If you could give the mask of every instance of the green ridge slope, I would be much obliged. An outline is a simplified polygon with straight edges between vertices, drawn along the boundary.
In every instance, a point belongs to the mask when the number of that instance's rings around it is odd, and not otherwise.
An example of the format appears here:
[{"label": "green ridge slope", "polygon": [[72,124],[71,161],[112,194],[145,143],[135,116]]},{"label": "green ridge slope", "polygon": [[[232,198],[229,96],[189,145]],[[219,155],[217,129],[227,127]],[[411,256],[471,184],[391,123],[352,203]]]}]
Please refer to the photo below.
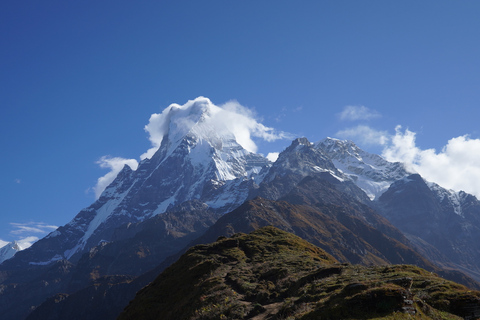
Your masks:
[{"label": "green ridge slope", "polygon": [[118,319],[463,319],[474,319],[473,315],[480,316],[480,292],[471,290],[461,285],[448,281],[420,268],[407,265],[397,265],[368,267],[338,263],[334,258],[321,249],[290,233],[271,227],[265,227],[248,234],[237,234],[229,238],[222,237],[212,244],[194,246],[148,286],[141,290]]}]

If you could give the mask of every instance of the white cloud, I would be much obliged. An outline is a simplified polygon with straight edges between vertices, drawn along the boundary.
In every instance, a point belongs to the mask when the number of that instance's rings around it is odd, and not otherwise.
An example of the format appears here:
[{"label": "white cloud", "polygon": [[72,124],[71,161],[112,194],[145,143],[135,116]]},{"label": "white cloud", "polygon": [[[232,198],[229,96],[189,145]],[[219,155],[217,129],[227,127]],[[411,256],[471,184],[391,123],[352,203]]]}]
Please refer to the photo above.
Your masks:
[{"label": "white cloud", "polygon": [[268,153],[266,157],[269,161],[274,162],[278,159],[279,155],[279,152],[271,152],[273,153]]},{"label": "white cloud", "polygon": [[[293,137],[289,134],[284,132],[278,132],[271,128],[260,123],[253,111],[241,105],[236,101],[233,100],[219,106],[214,105],[209,99],[203,97],[199,97],[194,100],[189,101],[183,105],[173,104],[169,106],[160,113],[150,115],[149,123],[143,128],[149,133],[149,137],[152,147],[140,157],[142,160],[146,158],[151,158],[160,146],[171,125],[171,120],[175,113],[183,111],[189,112],[199,104],[204,104],[212,111],[209,117],[204,120],[217,130],[227,130],[234,134],[237,141],[243,147],[250,151],[255,152],[259,149],[252,138],[259,138],[269,142],[281,139],[289,139]],[[188,122],[180,122],[176,121],[175,125],[177,129],[183,129],[187,130],[192,124],[185,117],[183,120]]]},{"label": "white cloud", "polygon": [[293,111],[294,113],[299,112],[301,112],[303,110],[303,106],[299,106],[293,109]]},{"label": "white cloud", "polygon": [[252,138],[259,138],[268,142],[272,142],[281,139],[289,139],[293,138],[290,134],[283,132],[278,132],[273,128],[265,126],[257,120],[253,111],[241,105],[236,101],[230,101],[220,107],[221,111],[217,113],[212,118],[212,122],[215,122],[217,127],[220,125],[224,126],[234,134],[237,141],[243,147],[249,151],[255,152],[259,149]]},{"label": "white cloud", "polygon": [[97,200],[101,194],[104,190],[116,177],[118,173],[122,170],[125,165],[128,165],[132,170],[136,170],[138,166],[138,161],[134,159],[126,159],[118,157],[112,158],[108,156],[102,156],[96,163],[102,168],[110,169],[111,171],[102,177],[98,178],[96,186],[93,188],[95,192],[96,198]]},{"label": "white cloud", "polygon": [[351,139],[356,143],[368,145],[382,145],[382,146],[387,144],[389,140],[389,136],[388,132],[384,131],[380,131],[373,129],[368,126],[360,125],[355,127],[342,130],[336,133],[336,137],[337,136],[344,139]]},{"label": "white cloud", "polygon": [[438,152],[434,149],[430,149],[422,150],[416,146],[416,134],[408,129],[402,132],[401,127],[397,125],[395,137],[393,136],[391,142],[384,150],[382,154],[388,161],[400,161],[406,163],[408,168],[412,171],[418,173],[427,180],[434,182],[446,188],[458,191],[462,190],[475,195],[480,198],[480,139],[472,139],[467,135],[462,136],[450,139],[444,147]]},{"label": "white cloud", "polygon": [[404,163],[409,171],[413,173],[418,173],[428,181],[434,182],[445,188],[458,191],[462,190],[475,195],[480,199],[480,139],[473,139],[466,135],[450,139],[444,147],[439,151],[432,149],[421,149],[416,146],[416,133],[406,129],[403,132],[401,126],[396,126],[394,136],[384,131],[379,131],[363,125],[358,126],[340,131],[335,134],[341,138],[353,140],[355,143],[367,145],[378,145],[383,146],[382,156],[388,161]]},{"label": "white cloud", "polygon": [[21,249],[22,250],[26,249],[29,247],[34,243],[39,240],[39,238],[34,236],[29,236],[18,240],[16,240]]},{"label": "white cloud", "polygon": [[343,120],[351,121],[364,120],[368,120],[381,117],[381,116],[377,111],[373,110],[370,109],[364,106],[345,106],[343,110],[339,115],[340,119]]},{"label": "white cloud", "polygon": [[149,133],[149,139],[153,147],[139,157],[143,160],[146,158],[151,158],[156,151],[160,146],[164,136],[168,133],[168,129],[170,118],[170,110],[175,107],[180,106],[173,104],[168,107],[158,114],[152,114],[149,119],[149,123],[144,127],[144,130]]},{"label": "white cloud", "polygon": [[[10,232],[22,250],[29,247],[40,238],[57,229],[58,227],[54,225],[50,225],[42,222],[29,222],[25,223],[10,223],[13,229]],[[9,243],[4,240],[0,240],[0,248]]]},{"label": "white cloud", "polygon": [[[152,157],[161,145],[164,138],[169,132],[170,128],[175,128],[175,132],[181,137],[189,131],[196,121],[195,115],[206,110],[209,111],[203,119],[207,127],[213,128],[217,133],[228,132],[234,135],[238,143],[247,150],[253,152],[257,152],[258,148],[254,140],[256,138],[270,142],[280,139],[293,139],[293,136],[284,132],[278,132],[272,128],[263,125],[257,118],[253,111],[241,105],[236,101],[230,101],[220,106],[215,105],[207,98],[203,97],[199,97],[189,101],[183,105],[175,104],[171,104],[160,113],[155,113],[150,116],[148,124],[143,128],[148,134],[152,147],[140,156],[141,160]],[[129,165],[134,171],[138,168],[138,163],[135,159],[113,158],[104,155],[97,163],[100,167],[110,169],[110,172],[98,179],[96,186],[93,189],[97,199],[108,185],[114,180],[125,164]]]},{"label": "white cloud", "polygon": [[41,222],[29,222],[27,223],[10,223],[10,224],[14,229],[10,231],[11,234],[16,235],[36,233],[44,234],[48,233],[57,229],[58,227],[53,225],[49,225]]}]

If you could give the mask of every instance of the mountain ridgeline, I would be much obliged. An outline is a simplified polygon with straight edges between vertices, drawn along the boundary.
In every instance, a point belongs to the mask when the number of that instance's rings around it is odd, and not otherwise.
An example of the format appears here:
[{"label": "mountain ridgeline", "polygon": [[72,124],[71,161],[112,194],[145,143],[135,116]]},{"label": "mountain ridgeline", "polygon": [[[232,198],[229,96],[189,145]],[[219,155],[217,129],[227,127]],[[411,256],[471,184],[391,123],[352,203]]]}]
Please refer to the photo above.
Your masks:
[{"label": "mountain ridgeline", "polygon": [[[412,297],[415,312],[433,317],[445,311],[465,318],[478,297],[474,293],[459,302],[452,298],[425,300],[421,295],[436,295],[430,285],[440,280],[429,276],[431,272],[474,289],[480,289],[480,202],[472,195],[445,189],[407,171],[401,163],[392,163],[362,150],[352,142],[328,138],[313,144],[305,138],[295,139],[273,164],[262,156],[244,149],[226,125],[211,124],[219,109],[206,98],[198,98],[184,105],[169,109],[163,140],[155,154],[141,162],[136,170],[126,166],[93,204],[79,213],[69,223],[0,264],[0,311],[3,319],[115,319],[139,290],[155,279],[163,279],[161,286],[185,313],[185,319],[210,319],[232,311],[233,306],[242,305],[237,318],[267,315],[335,318],[336,310],[323,311],[311,305],[321,293],[314,288],[317,274],[329,269],[339,271],[324,277],[342,283],[327,295],[323,301],[349,297],[370,303],[369,296],[387,292],[393,296],[407,295]],[[246,234],[268,226],[276,227],[262,231],[297,243],[288,232],[308,241],[309,254],[303,254],[298,271],[272,263],[264,266],[250,265],[251,275],[240,275],[233,265],[254,262],[257,253],[250,257],[248,247],[230,247],[228,254],[215,251],[215,246],[236,243]],[[178,287],[188,293],[185,297],[179,292],[172,292],[173,270],[182,270],[182,277],[201,280],[206,291],[196,291],[186,286]],[[424,294],[393,282],[398,274],[413,279],[412,288],[424,285],[429,291]],[[225,309],[212,311],[220,296],[209,289],[217,287],[232,304],[225,303]],[[149,294],[166,295],[153,289],[151,285],[139,293],[136,301],[149,301]],[[405,300],[385,301],[395,306],[384,310],[386,314],[407,308]],[[353,270],[372,280],[360,283],[354,290]],[[228,274],[212,281],[202,277],[207,270]],[[138,307],[135,302],[121,316],[128,319]],[[209,247],[201,246],[226,236],[235,240],[224,239]],[[312,298],[300,294],[300,290],[312,290]],[[289,254],[273,258],[291,262]],[[440,307],[446,300],[452,308]],[[375,288],[375,281],[385,283]],[[165,270],[185,253],[176,264]],[[188,266],[198,262],[198,267]]]}]

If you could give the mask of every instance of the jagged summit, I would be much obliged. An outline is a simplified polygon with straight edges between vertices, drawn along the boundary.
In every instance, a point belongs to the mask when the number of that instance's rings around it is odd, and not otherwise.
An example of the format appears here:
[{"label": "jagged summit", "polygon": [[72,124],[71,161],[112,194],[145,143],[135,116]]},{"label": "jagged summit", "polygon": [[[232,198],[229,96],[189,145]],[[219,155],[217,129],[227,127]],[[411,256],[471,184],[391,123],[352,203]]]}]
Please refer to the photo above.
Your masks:
[{"label": "jagged summit", "polygon": [[315,147],[324,151],[330,157],[336,168],[340,170],[346,175],[362,189],[366,192],[370,199],[375,199],[388,189],[389,186],[395,181],[409,175],[402,163],[394,163],[387,161],[378,155],[369,153],[361,149],[353,142],[349,140],[342,140],[331,138],[327,138],[316,142]]},{"label": "jagged summit", "polygon": [[288,174],[297,174],[301,177],[304,177],[308,175],[323,172],[328,172],[338,179],[343,180],[343,174],[335,168],[334,164],[330,160],[328,155],[322,150],[314,146],[306,137],[295,139],[290,146],[280,153],[278,158],[265,178],[269,182],[274,180],[277,176],[284,176]]},{"label": "jagged summit", "polygon": [[159,133],[163,134],[163,140],[161,137],[162,146],[168,149],[171,153],[185,139],[191,139],[201,143],[206,142],[215,148],[220,150],[229,142],[236,142],[235,135],[228,129],[227,124],[217,120],[217,116],[225,110],[214,105],[208,98],[203,97],[199,97],[189,101],[183,105],[173,104],[166,108],[159,117],[161,116]]}]

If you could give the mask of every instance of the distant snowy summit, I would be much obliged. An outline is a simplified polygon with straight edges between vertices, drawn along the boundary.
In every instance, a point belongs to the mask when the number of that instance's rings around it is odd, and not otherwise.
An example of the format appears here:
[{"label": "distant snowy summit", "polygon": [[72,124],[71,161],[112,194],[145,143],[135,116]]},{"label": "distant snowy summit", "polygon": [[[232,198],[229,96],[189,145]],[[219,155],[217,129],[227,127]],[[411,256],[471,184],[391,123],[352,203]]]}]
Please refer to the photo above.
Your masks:
[{"label": "distant snowy summit", "polygon": [[23,250],[25,248],[23,248],[15,241],[13,241],[4,246],[0,248],[0,263],[1,263],[6,260],[11,258],[19,251]]}]

